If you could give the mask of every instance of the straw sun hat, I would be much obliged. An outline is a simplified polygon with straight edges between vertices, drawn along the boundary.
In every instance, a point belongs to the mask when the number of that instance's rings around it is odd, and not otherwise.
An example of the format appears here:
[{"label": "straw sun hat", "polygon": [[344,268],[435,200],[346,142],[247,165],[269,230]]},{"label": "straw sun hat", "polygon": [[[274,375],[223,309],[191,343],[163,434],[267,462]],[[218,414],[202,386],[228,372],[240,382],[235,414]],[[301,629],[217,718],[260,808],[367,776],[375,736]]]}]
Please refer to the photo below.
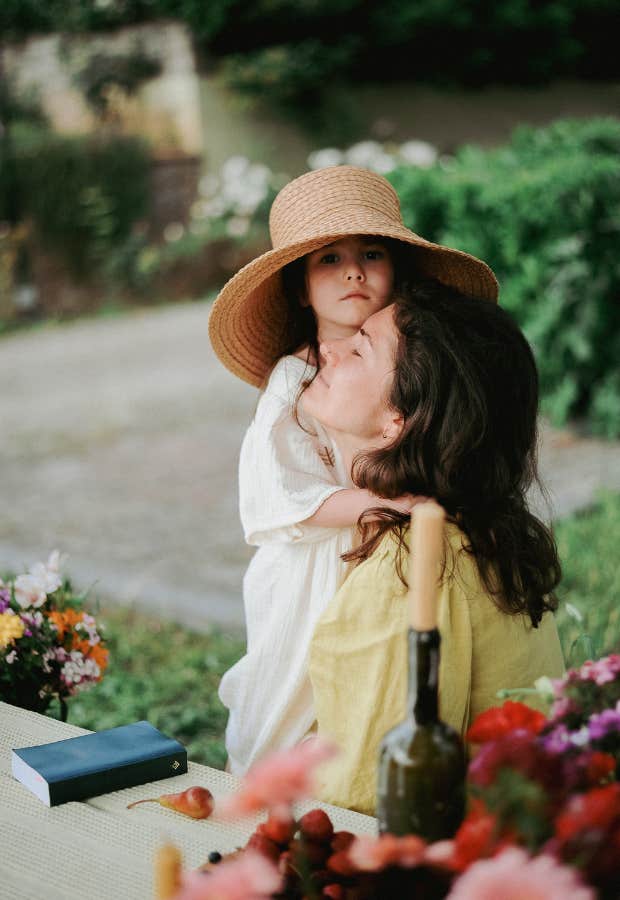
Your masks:
[{"label": "straw sun hat", "polygon": [[397,193],[385,178],[367,170],[350,166],[334,166],[305,174],[286,185],[275,198],[270,214],[270,231],[273,248],[245,266],[227,282],[214,302],[209,322],[209,334],[214,350],[221,361],[231,372],[252,385],[262,386],[273,364],[286,351],[288,343],[288,304],[282,288],[281,271],[285,265],[342,237],[356,235],[375,235],[395,239],[412,246],[411,271],[424,277],[431,277],[468,295],[497,300],[498,284],[492,271],[486,264],[471,255],[430,242],[410,231],[403,225]]}]

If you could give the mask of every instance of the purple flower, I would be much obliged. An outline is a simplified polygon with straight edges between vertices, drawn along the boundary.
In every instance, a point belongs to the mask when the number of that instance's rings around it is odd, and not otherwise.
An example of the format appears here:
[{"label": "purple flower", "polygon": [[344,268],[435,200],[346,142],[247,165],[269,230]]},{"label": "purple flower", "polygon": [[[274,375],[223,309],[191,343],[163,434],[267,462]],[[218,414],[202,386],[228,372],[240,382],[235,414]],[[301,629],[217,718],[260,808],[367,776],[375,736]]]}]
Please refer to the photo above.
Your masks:
[{"label": "purple flower", "polygon": [[549,752],[555,754],[562,754],[571,746],[570,739],[570,733],[566,725],[560,724],[547,734],[540,736],[540,740],[544,748]]},{"label": "purple flower", "polygon": [[0,614],[4,613],[8,608],[10,604],[10,592],[8,588],[2,587],[0,590]]},{"label": "purple flower", "polygon": [[588,723],[589,732],[591,740],[600,740],[610,733],[615,732],[620,733],[620,700],[616,705],[616,709],[607,709],[600,713],[591,716]]}]

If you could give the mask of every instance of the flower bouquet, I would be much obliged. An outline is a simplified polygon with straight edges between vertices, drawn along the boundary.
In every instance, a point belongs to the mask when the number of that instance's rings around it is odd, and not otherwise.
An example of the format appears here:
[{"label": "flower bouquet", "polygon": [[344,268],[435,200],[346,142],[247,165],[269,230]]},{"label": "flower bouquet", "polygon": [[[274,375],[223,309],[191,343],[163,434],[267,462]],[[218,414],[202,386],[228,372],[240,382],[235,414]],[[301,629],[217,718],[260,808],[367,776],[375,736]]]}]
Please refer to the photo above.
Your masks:
[{"label": "flower bouquet", "polygon": [[178,873],[177,889],[161,895],[179,900],[241,900],[245,898],[331,898],[337,900],[389,900],[393,898],[447,898],[454,900],[515,900],[522,897],[543,900],[615,900],[620,894],[620,783],[617,779],[620,762],[620,654],[587,664],[554,682],[544,679],[537,687],[554,701],[549,717],[511,700],[478,716],[466,735],[477,748],[468,770],[469,805],[466,817],[453,839],[428,844],[417,835],[368,837],[336,832],[324,810],[316,809],[296,820],[292,803],[312,793],[312,769],[333,751],[318,738],[261,762],[248,773],[239,792],[216,805],[216,815],[228,816],[268,809],[269,815],[241,850],[196,872]]},{"label": "flower bouquet", "polygon": [[54,698],[59,700],[62,718],[66,719],[66,699],[99,681],[107,665],[108,656],[95,619],[83,609],[84,596],[75,596],[69,581],[60,576],[60,554],[54,550],[46,563],[36,563],[29,571],[5,583],[0,580],[0,700],[39,712],[44,712]]}]

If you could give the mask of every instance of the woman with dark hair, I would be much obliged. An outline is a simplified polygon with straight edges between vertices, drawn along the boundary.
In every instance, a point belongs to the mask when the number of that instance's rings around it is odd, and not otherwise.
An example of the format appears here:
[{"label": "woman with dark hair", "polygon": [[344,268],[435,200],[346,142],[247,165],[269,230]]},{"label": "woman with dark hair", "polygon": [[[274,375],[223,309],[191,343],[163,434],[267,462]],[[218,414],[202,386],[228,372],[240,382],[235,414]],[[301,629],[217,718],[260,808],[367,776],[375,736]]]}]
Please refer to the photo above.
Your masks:
[{"label": "woman with dark hair", "polygon": [[[396,303],[370,317],[355,337],[320,346],[325,363],[302,397],[303,409],[320,421],[338,446],[356,484],[386,499],[408,493],[430,496],[445,508],[448,523],[439,610],[442,651],[440,674],[440,716],[463,734],[477,713],[497,703],[496,692],[503,688],[530,687],[540,675],[560,676],[564,666],[554,617],[554,590],[560,580],[560,567],[552,534],[527,508],[525,493],[536,476],[538,378],[530,347],[508,313],[489,301],[468,298],[434,281],[403,291]],[[361,517],[362,543],[345,557],[357,564],[318,622],[310,649],[310,671],[319,733],[333,737],[344,751],[326,772],[321,799],[373,813],[378,747],[383,734],[404,717],[407,675],[406,540],[410,519],[392,510],[373,510]]]}]

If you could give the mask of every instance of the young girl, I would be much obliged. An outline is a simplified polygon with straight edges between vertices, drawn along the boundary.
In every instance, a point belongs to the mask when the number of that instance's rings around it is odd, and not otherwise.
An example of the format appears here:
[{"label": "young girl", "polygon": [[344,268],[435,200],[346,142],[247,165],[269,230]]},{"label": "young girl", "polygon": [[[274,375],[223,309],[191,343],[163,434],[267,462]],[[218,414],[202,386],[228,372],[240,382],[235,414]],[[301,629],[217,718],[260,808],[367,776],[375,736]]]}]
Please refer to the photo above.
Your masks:
[{"label": "young girl", "polygon": [[220,359],[233,373],[264,390],[241,450],[239,483],[241,516],[246,542],[259,547],[250,564],[243,585],[248,652],[222,679],[219,696],[230,711],[226,737],[230,771],[237,776],[268,752],[295,744],[313,729],[315,717],[306,657],[316,623],[347,573],[340,556],[351,549],[356,521],[364,511],[379,506],[407,512],[416,498],[407,496],[389,502],[354,486],[337,449],[317,420],[304,414],[297,401],[306,381],[322,377],[317,343],[352,337],[371,315],[390,304],[394,288],[407,279],[431,276],[464,292],[496,300],[498,284],[488,266],[469,255],[427,242],[403,226],[397,195],[383,177],[355,167],[334,167],[306,174],[287,185],[275,199],[269,219],[274,249],[255,259],[228,282],[214,303],[209,325],[211,341]]}]

